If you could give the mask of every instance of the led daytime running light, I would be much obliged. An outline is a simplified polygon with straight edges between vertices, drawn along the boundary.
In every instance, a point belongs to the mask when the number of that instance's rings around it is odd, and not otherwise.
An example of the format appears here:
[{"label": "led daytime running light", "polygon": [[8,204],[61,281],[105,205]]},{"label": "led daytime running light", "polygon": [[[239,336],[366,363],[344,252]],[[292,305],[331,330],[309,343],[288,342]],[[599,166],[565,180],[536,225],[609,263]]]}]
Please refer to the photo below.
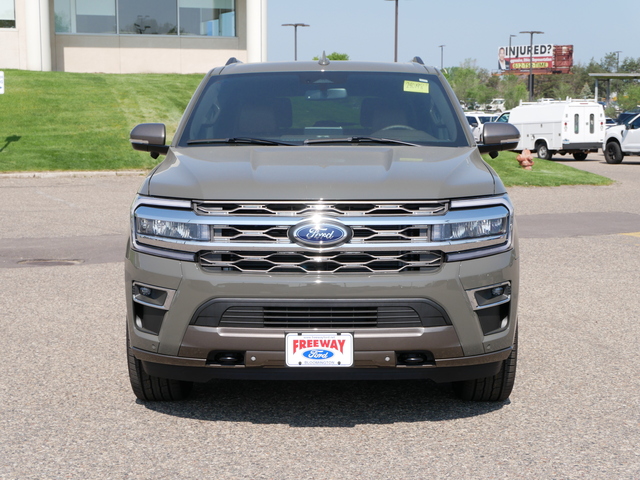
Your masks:
[{"label": "led daytime running light", "polygon": [[438,242],[453,241],[469,239],[477,239],[496,236],[502,236],[507,234],[508,224],[508,217],[493,219],[485,219],[465,222],[442,224],[433,226],[432,240]]},{"label": "led daytime running light", "polygon": [[170,221],[155,219],[151,219],[136,217],[136,233],[140,235],[186,240],[195,241],[210,241],[211,237],[210,228],[206,225]]}]

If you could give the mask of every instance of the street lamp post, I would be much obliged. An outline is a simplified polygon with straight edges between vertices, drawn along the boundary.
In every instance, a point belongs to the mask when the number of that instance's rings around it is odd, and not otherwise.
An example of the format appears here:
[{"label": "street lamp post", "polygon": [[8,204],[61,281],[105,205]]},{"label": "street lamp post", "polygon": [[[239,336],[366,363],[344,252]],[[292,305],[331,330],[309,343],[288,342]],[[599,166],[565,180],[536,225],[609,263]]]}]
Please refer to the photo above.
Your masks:
[{"label": "street lamp post", "polygon": [[[616,73],[619,73],[619,60],[621,51],[616,51],[614,52],[617,56]],[[619,96],[619,82],[615,82],[614,86],[615,86],[616,99],[618,100]],[[607,100],[609,103],[611,102],[609,94]]]},{"label": "street lamp post", "polygon": [[530,34],[530,58],[529,81],[529,101],[533,101],[534,94],[533,81],[533,34],[545,34],[541,31],[522,31],[518,33],[525,34]]},{"label": "street lamp post", "polygon": [[439,47],[441,50],[441,65],[440,69],[443,70],[443,50],[446,45],[439,45]]},{"label": "street lamp post", "polygon": [[398,1],[400,0],[387,0],[390,1],[395,1],[395,32],[394,51],[394,62],[398,62]]},{"label": "street lamp post", "polygon": [[282,24],[282,26],[290,26],[294,27],[294,60],[297,61],[297,28],[300,27],[309,27],[310,25],[302,23],[295,23],[291,24]]},{"label": "street lamp post", "polygon": [[511,39],[517,36],[517,35],[510,34],[509,43],[509,47],[507,55],[508,55],[509,61],[509,70],[511,70],[511,63],[512,55],[511,51],[512,45]]}]

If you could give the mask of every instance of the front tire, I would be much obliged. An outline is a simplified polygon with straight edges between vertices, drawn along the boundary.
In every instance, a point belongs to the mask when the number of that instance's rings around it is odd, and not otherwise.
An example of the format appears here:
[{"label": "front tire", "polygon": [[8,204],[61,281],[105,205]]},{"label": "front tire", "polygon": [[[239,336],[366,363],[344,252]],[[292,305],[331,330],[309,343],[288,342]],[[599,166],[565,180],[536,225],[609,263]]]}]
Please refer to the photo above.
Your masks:
[{"label": "front tire", "polygon": [[536,149],[538,158],[546,160],[551,160],[552,156],[552,153],[548,148],[547,144],[545,142],[541,142],[536,145]]},{"label": "front tire", "polygon": [[137,398],[143,401],[172,401],[181,400],[187,398],[192,388],[193,383],[156,377],[150,375],[145,372],[141,361],[136,359],[129,344],[128,333],[127,331],[127,355],[129,376],[132,389]]},{"label": "front tire", "polygon": [[622,162],[624,155],[619,144],[614,141],[610,141],[606,146],[604,152],[604,156],[607,163],[612,164],[618,164]]},{"label": "front tire", "polygon": [[515,382],[516,369],[517,365],[517,355],[518,335],[516,330],[513,348],[508,358],[504,360],[500,371],[494,376],[477,379],[457,382],[453,383],[454,392],[460,399],[470,401],[503,401],[507,399],[511,393]]}]

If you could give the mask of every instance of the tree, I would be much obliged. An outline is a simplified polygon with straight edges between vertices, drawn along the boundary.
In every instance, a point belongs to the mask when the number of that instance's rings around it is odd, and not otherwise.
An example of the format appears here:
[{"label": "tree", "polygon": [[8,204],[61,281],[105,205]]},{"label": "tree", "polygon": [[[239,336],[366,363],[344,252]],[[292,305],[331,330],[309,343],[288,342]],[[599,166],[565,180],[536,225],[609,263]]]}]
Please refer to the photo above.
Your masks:
[{"label": "tree", "polygon": [[527,79],[526,75],[521,78],[517,75],[504,75],[500,85],[500,89],[502,96],[505,100],[505,108],[509,109],[513,108],[519,104],[521,100],[526,100],[528,97],[528,89],[526,83]]},{"label": "tree", "polygon": [[[350,59],[348,54],[344,53],[343,53],[334,52],[326,56],[326,58],[333,61],[338,61],[343,60],[341,61],[346,61]],[[319,60],[319,57],[315,56],[317,57],[313,57],[314,62],[315,61]]]},{"label": "tree", "polygon": [[588,82],[585,82],[585,83],[579,94],[579,98],[584,99],[588,99],[592,98],[593,95],[590,87]]},{"label": "tree", "polygon": [[497,90],[491,87],[491,74],[485,69],[481,69],[477,67],[474,60],[470,59],[466,59],[459,67],[452,67],[445,75],[452,87],[457,97],[461,100],[471,103],[487,103],[493,98],[497,97]]},{"label": "tree", "polygon": [[623,110],[632,110],[640,106],[640,83],[636,83],[635,85],[632,85],[627,88],[624,96],[618,96],[618,102]]},{"label": "tree", "polygon": [[640,73],[640,58],[634,59],[630,57],[626,57],[620,66],[620,72],[631,73]]},{"label": "tree", "polygon": [[[572,84],[568,82],[564,82],[560,81],[555,86],[552,91],[553,92],[552,97],[560,100],[564,100],[568,97],[570,98],[575,97],[575,90]],[[556,75],[559,76],[566,76],[564,75]]]},{"label": "tree", "polygon": [[606,54],[604,58],[600,60],[600,65],[605,72],[613,73],[617,71],[618,65],[618,54],[615,52],[611,52]]}]

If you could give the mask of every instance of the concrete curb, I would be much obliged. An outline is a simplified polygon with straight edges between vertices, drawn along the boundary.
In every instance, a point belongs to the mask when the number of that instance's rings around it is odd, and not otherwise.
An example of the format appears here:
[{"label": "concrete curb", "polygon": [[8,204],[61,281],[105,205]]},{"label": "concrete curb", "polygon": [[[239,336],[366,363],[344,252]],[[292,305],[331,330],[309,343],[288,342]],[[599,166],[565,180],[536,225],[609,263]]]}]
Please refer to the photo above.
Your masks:
[{"label": "concrete curb", "polygon": [[59,177],[63,178],[76,177],[88,177],[111,176],[142,176],[147,175],[149,171],[145,170],[120,170],[116,171],[55,171],[33,172],[0,173],[0,179],[7,178],[55,178]]}]

